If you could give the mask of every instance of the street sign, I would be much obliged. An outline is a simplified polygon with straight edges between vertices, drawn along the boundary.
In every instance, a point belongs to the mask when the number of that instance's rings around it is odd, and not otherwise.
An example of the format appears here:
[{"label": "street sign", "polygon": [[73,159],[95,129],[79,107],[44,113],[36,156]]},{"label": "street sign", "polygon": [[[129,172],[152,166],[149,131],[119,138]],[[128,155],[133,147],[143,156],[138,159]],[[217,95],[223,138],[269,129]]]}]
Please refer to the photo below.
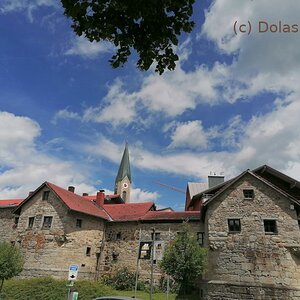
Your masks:
[{"label": "street sign", "polygon": [[70,265],[69,267],[69,271],[68,280],[71,281],[75,281],[77,279],[78,269],[79,269],[78,265]]},{"label": "street sign", "polygon": [[153,259],[156,260],[162,260],[163,258],[164,251],[165,245],[164,241],[155,241],[154,244],[154,255]]}]

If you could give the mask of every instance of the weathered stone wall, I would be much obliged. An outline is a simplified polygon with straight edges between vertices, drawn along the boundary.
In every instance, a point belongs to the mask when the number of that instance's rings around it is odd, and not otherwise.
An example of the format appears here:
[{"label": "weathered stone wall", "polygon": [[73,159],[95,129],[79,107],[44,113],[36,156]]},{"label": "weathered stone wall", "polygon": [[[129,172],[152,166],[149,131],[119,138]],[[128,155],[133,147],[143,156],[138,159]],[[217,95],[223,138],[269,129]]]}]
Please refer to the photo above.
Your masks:
[{"label": "weathered stone wall", "polygon": [[[113,274],[119,269],[126,266],[130,271],[135,272],[137,264],[137,259],[139,247],[140,233],[141,231],[141,241],[151,241],[151,237],[152,229],[155,229],[155,233],[160,233],[160,240],[165,241],[166,245],[170,239],[174,239],[181,227],[181,223],[174,223],[172,222],[166,223],[155,221],[152,223],[124,222],[119,222],[107,223],[105,234],[106,240],[99,270],[99,276]],[[146,281],[150,280],[150,276],[151,264],[150,260],[144,260],[140,259],[139,264],[140,265],[139,270],[140,278]],[[203,224],[198,221],[189,223],[195,232],[199,232],[204,231]],[[161,271],[158,266],[157,261],[154,267],[154,277],[156,285],[159,279],[162,275]]]},{"label": "weathered stone wall", "polygon": [[[25,257],[25,263],[23,276],[41,276],[50,275],[67,278],[68,270],[70,264],[76,264],[80,267],[78,278],[93,278],[96,273],[97,260],[100,254],[100,248],[103,235],[103,231],[104,223],[98,218],[74,212],[70,212],[62,201],[55,196],[51,191],[48,200],[42,200],[43,190],[49,190],[45,187],[22,207],[17,231],[18,235],[17,239],[21,241],[21,248]],[[50,229],[43,229],[42,227],[44,216],[53,216],[52,225]],[[35,217],[34,223],[32,228],[28,228],[29,217]],[[82,219],[82,228],[76,227],[76,219]],[[87,254],[87,247],[90,247],[90,252]]]},{"label": "weathered stone wall", "polygon": [[0,208],[0,242],[14,242],[16,238],[16,229],[14,225],[14,218],[13,211],[16,207],[10,207],[6,208]]},{"label": "weathered stone wall", "polygon": [[[300,287],[300,259],[299,255],[300,233],[296,213],[291,205],[292,203],[283,196],[252,176],[246,175],[218,198],[208,206],[205,221],[209,250],[209,266],[205,276],[206,280],[219,280],[231,283],[255,284],[291,287]],[[263,219],[276,219],[278,234],[265,234]],[[228,228],[228,218],[241,219],[241,232],[229,233]],[[244,200],[243,189],[254,189],[254,199]],[[214,299],[230,299],[228,298],[210,298]],[[277,300],[286,298],[273,298]],[[260,299],[270,299],[266,297]]]},{"label": "weathered stone wall", "polygon": [[300,289],[293,289],[285,287],[278,287],[263,285],[264,286],[249,284],[245,285],[241,284],[230,284],[223,282],[213,281],[209,283],[203,283],[199,286],[201,287],[200,294],[200,299],[211,300],[276,300],[300,300]]}]

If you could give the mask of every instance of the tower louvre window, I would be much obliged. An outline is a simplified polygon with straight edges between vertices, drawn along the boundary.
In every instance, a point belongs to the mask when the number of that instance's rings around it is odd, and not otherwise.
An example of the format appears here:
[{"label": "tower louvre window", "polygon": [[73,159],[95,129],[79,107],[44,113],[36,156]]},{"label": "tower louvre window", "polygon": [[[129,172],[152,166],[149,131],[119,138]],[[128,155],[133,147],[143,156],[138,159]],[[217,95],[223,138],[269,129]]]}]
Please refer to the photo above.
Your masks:
[{"label": "tower louvre window", "polygon": [[128,192],[124,191],[122,193],[122,198],[125,202],[126,201],[127,193]]}]

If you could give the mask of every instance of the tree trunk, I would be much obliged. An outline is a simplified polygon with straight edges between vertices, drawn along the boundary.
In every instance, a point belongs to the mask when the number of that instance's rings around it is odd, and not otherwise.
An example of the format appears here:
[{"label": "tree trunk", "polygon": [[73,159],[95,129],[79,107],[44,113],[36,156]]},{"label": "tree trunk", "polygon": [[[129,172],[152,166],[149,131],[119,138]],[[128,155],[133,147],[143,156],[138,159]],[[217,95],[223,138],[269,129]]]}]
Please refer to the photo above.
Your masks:
[{"label": "tree trunk", "polygon": [[0,298],[1,300],[1,295],[4,281],[4,279],[2,279],[0,285]]}]

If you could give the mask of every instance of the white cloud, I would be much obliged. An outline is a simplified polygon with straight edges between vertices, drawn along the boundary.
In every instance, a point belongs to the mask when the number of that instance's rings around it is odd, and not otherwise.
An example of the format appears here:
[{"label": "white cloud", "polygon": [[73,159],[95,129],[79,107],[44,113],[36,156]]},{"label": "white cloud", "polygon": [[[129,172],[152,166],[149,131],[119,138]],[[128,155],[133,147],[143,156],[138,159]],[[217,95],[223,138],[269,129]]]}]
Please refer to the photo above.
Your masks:
[{"label": "white cloud", "polygon": [[33,13],[34,11],[43,6],[56,8],[59,6],[58,5],[57,1],[53,0],[2,0],[0,4],[0,13],[5,14],[18,11],[23,11],[27,13],[27,16],[30,22],[34,22]]},{"label": "white cloud", "polygon": [[83,118],[84,121],[91,121],[99,123],[108,123],[113,126],[116,127],[116,126],[129,124],[135,121],[137,116],[136,105],[136,98],[135,94],[129,94],[123,90],[123,83],[117,79],[111,87],[110,85],[109,91],[104,99],[104,106],[103,104],[99,106],[89,108],[84,111]]},{"label": "white cloud", "polygon": [[54,124],[56,124],[59,119],[68,120],[68,119],[81,120],[81,118],[79,114],[75,112],[70,111],[68,108],[64,108],[66,109],[59,110],[54,116],[51,122]]},{"label": "white cloud", "polygon": [[0,173],[0,190],[1,198],[19,197],[23,197],[27,196],[28,192],[37,188],[43,181],[49,181],[57,184],[63,187],[70,185],[78,186],[80,192],[81,187],[85,189],[81,192],[88,192],[96,189],[85,183],[85,177],[81,170],[76,171],[77,165],[69,161],[64,161],[46,154],[36,148],[35,142],[41,133],[41,128],[36,122],[29,118],[15,115],[7,112],[0,112],[0,142],[1,146],[0,153],[0,165],[3,169]]},{"label": "white cloud", "polygon": [[189,148],[202,149],[207,148],[208,144],[207,136],[203,128],[202,123],[201,121],[197,120],[193,121],[191,121],[183,123],[179,123],[177,124],[175,129],[171,136],[172,141],[169,147],[172,148],[179,148],[177,147]]},{"label": "white cloud", "polygon": [[131,197],[130,195],[131,201],[132,202],[136,202],[134,203],[141,202],[156,202],[156,200],[160,197],[158,193],[156,192],[144,191],[139,188],[133,188],[131,191]]},{"label": "white cloud", "polygon": [[105,53],[111,52],[114,48],[114,47],[111,43],[102,41],[101,42],[97,42],[95,41],[91,42],[86,38],[82,36],[78,37],[74,37],[76,38],[73,40],[71,48],[70,48],[64,53],[67,55],[78,55],[83,57],[92,59],[97,57],[99,55]]}]

